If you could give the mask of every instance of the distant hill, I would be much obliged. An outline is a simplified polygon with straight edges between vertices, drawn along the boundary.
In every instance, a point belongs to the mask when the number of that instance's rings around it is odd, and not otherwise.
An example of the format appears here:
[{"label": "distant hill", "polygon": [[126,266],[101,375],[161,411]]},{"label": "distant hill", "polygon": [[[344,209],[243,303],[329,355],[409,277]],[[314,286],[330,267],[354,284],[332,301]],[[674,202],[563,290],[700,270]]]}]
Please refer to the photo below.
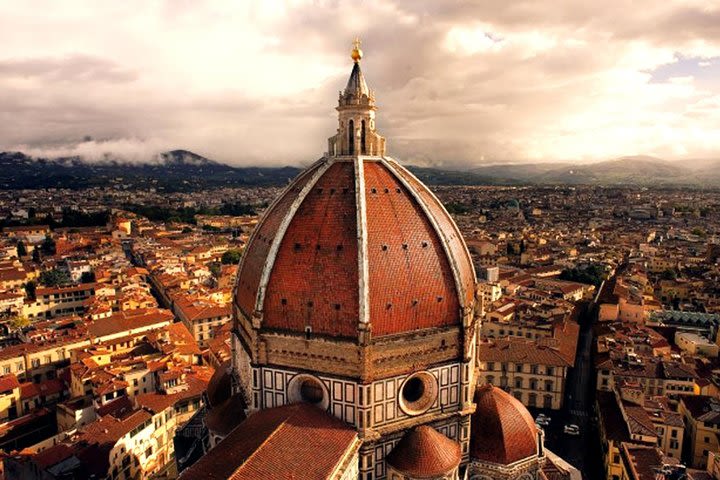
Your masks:
[{"label": "distant hill", "polygon": [[[109,157],[99,162],[88,162],[78,157],[48,158],[32,158],[20,152],[0,152],[0,189],[65,188],[77,189],[112,185],[130,188],[154,188],[165,191],[187,191],[221,187],[285,185],[302,170],[295,167],[235,167],[218,162],[186,150],[172,150],[142,163],[131,163],[113,159]],[[687,186],[720,187],[720,160],[709,159],[674,163],[648,156],[635,156],[589,164],[575,165],[567,163],[540,163],[479,166],[470,170],[455,170],[411,166],[407,167],[424,182],[433,185],[572,185],[589,184],[600,185]]]},{"label": "distant hill", "polygon": [[155,188],[166,191],[181,191],[228,186],[256,186],[283,185],[298,174],[300,169],[293,167],[271,168],[258,167],[238,168],[223,164],[184,150],[173,150],[145,163],[131,163],[108,159],[98,162],[89,162],[77,157],[69,157],[53,159],[32,158],[18,152],[0,152],[0,188],[7,189],[40,188],[64,188],[79,189],[97,186],[122,185],[138,188]]},{"label": "distant hill", "polygon": [[515,183],[528,183],[533,182],[535,178],[553,170],[571,166],[571,164],[559,163],[529,163],[527,164],[502,164],[482,166],[471,169],[470,172],[482,176],[497,179],[505,179],[505,181]]},{"label": "distant hill", "polygon": [[699,168],[693,171],[692,178],[699,184],[706,186],[716,186],[720,185],[720,159],[703,165]]},{"label": "distant hill", "polygon": [[672,162],[649,156],[629,156],[611,160],[587,164],[552,163],[511,164],[483,166],[472,169],[471,173],[490,178],[497,182],[550,185],[628,185],[651,186],[709,186],[720,187],[720,161],[704,160],[690,160],[683,162]]},{"label": "distant hill", "polygon": [[531,179],[534,183],[551,184],[589,184],[612,185],[679,185],[696,183],[691,179],[692,171],[683,166],[653,157],[645,156],[633,156],[579,166],[565,166],[545,172]]}]

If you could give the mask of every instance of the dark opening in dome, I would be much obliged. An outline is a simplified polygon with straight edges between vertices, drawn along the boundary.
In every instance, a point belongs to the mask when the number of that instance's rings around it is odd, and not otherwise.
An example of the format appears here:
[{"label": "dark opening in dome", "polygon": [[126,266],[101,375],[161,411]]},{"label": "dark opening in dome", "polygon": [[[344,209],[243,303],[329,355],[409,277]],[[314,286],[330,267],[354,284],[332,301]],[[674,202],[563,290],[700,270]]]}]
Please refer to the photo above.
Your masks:
[{"label": "dark opening in dome", "polygon": [[318,384],[315,380],[309,379],[302,382],[300,389],[301,398],[306,402],[316,404],[323,402],[324,394],[322,386]]},{"label": "dark opening in dome", "polygon": [[413,377],[407,381],[403,387],[403,396],[406,401],[411,402],[415,402],[422,398],[425,391],[425,386],[423,380],[419,377]]}]

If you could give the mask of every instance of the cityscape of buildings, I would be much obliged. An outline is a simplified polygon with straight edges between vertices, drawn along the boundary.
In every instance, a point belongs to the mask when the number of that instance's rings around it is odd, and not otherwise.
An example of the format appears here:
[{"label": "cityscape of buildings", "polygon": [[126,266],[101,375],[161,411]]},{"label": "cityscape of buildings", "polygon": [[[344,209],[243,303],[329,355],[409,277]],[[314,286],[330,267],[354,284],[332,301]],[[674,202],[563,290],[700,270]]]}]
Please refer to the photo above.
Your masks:
[{"label": "cityscape of buildings", "polygon": [[107,188],[0,191],[0,478],[7,480],[225,478],[548,480],[602,479],[615,480],[720,480],[720,191],[710,190],[585,186],[528,187],[436,186],[431,190],[385,154],[385,140],[375,129],[376,100],[360,69],[361,50],[355,44],[351,76],[338,101],[338,132],[328,140],[328,153],[286,187],[254,187],[171,193],[127,187],[120,179]]}]

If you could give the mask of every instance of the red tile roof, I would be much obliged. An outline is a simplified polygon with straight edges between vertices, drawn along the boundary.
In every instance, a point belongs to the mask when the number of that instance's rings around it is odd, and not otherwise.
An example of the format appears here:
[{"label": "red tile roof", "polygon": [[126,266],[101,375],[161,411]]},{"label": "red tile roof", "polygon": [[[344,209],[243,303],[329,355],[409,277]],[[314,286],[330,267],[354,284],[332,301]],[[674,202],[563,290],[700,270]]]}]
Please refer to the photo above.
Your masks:
[{"label": "red tile roof", "polygon": [[252,415],[237,427],[220,443],[180,476],[182,480],[206,480],[231,479],[235,480],[282,479],[325,480],[335,470],[347,453],[359,448],[359,441],[353,428],[322,410],[309,404],[295,404],[260,411]]},{"label": "red tile roof", "polygon": [[12,390],[16,388],[20,387],[20,385],[15,374],[7,374],[9,375],[0,376],[0,393]]},{"label": "red tile roof", "polygon": [[318,169],[320,163],[318,162],[299,175],[266,212],[261,221],[257,226],[254,231],[242,260],[238,275],[238,282],[236,292],[236,302],[240,309],[249,317],[253,315],[263,269],[274,238],[277,233],[281,223],[287,214],[300,192],[312,177],[312,173]]},{"label": "red tile roof", "polygon": [[445,238],[451,254],[456,261],[462,292],[465,297],[466,305],[472,303],[474,296],[474,291],[476,280],[472,261],[459,229],[441,203],[429,189],[406,169],[394,161],[390,161],[390,166],[411,185],[422,199],[438,225]]},{"label": "red tile roof", "polygon": [[378,162],[365,162],[369,280],[370,319],[373,335],[377,336],[425,328],[445,326],[462,323],[457,290],[454,282],[450,260],[445,254],[440,238],[418,203],[392,172]]},{"label": "red tile roof", "polygon": [[502,390],[491,385],[486,385],[477,388],[474,400],[477,407],[471,418],[471,430],[472,434],[470,452],[471,458],[504,465],[510,464],[537,454],[537,428],[531,415],[521,402]]},{"label": "red tile roof", "polygon": [[306,325],[312,326],[313,332],[348,337],[357,336],[359,296],[357,222],[354,167],[349,161],[332,165],[316,183],[295,214],[282,240],[268,284],[264,305],[264,325],[270,328],[303,332]]},{"label": "red tile roof", "polygon": [[196,397],[200,397],[207,387],[207,383],[204,379],[193,376],[185,377],[185,382],[188,387],[175,393],[170,394],[153,392],[145,394],[138,394],[135,398],[138,405],[156,414],[163,411],[169,407],[174,405],[181,401]]},{"label": "red tile roof", "polygon": [[[462,324],[461,306],[469,306],[473,303],[475,278],[471,260],[458,229],[441,204],[425,186],[394,161],[361,160],[364,178],[358,179],[359,161],[327,160],[315,164],[297,179],[268,211],[250,241],[240,267],[235,302],[248,318],[254,314],[256,301],[262,301],[263,327],[301,333],[311,326],[313,333],[352,338],[358,335],[358,325],[366,311],[375,337],[420,329]],[[357,187],[364,184],[364,209],[358,203]],[[265,290],[261,280],[266,263],[270,269]],[[274,243],[277,247],[277,256],[269,257]],[[367,298],[360,298],[364,284],[367,289]],[[368,276],[366,285],[362,278],[365,267]],[[301,198],[301,190],[309,186],[305,196]],[[367,252],[360,250],[366,240]],[[317,170],[328,167],[316,177]]]},{"label": "red tile roof", "polygon": [[182,355],[199,355],[201,352],[196,340],[195,339],[192,334],[182,322],[169,324],[168,329],[169,338],[174,351]]},{"label": "red tile roof", "polygon": [[173,322],[174,316],[168,310],[154,309],[144,310],[138,309],[137,311],[127,312],[120,312],[106,318],[98,320],[89,326],[88,330],[91,336],[96,338],[154,326],[158,328]]},{"label": "red tile roof", "polygon": [[458,467],[462,459],[461,447],[458,443],[448,438],[431,427],[424,425],[407,432],[386,458],[388,464],[404,475],[414,478],[434,478],[449,474]]}]

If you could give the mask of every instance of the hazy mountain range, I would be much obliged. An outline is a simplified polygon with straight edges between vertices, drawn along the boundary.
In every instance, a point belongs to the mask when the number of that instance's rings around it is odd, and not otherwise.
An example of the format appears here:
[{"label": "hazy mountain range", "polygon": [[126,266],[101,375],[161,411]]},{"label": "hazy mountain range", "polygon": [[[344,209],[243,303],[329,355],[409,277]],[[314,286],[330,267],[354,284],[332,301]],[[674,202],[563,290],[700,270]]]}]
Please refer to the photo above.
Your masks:
[{"label": "hazy mountain range", "polygon": [[[85,188],[94,186],[125,185],[132,187],[153,187],[169,191],[188,190],[226,186],[257,186],[284,185],[301,170],[295,167],[234,167],[214,161],[185,150],[174,150],[142,163],[128,163],[109,158],[99,162],[89,162],[77,157],[49,159],[29,157],[19,152],[0,152],[0,188],[8,189],[31,188]],[[529,184],[552,185],[616,185],[720,187],[720,160],[692,160],[681,162],[671,162],[648,156],[633,156],[590,164],[548,163],[513,164],[481,166],[467,170],[451,170],[439,168],[408,167],[422,180],[430,184],[459,185],[518,185]]]}]

